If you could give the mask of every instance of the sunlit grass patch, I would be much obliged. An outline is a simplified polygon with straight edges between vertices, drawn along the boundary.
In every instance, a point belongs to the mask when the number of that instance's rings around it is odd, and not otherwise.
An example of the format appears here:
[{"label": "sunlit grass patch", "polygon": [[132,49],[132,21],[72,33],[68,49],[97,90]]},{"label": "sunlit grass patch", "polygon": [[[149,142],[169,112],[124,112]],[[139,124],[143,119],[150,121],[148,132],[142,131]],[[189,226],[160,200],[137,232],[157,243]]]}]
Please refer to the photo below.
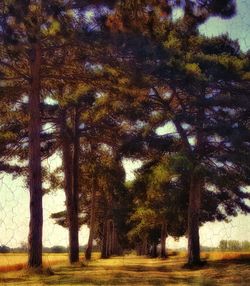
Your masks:
[{"label": "sunlit grass patch", "polygon": [[217,251],[215,252],[210,252],[204,253],[201,255],[210,259],[208,260],[214,260],[212,261],[221,260],[245,260],[250,259],[250,253],[248,252],[231,252],[233,251],[227,252],[221,252]]},{"label": "sunlit grass patch", "polygon": [[[13,271],[17,271],[28,268],[27,267],[27,254],[25,253],[9,253],[5,254],[0,254],[0,273],[8,272]],[[66,253],[44,253],[43,256],[43,265],[45,268],[60,264],[66,264],[68,261],[68,254]],[[93,252],[92,259],[94,261],[100,258],[100,253]],[[87,264],[84,261],[84,255],[82,252],[80,255],[81,263]]]},{"label": "sunlit grass patch", "polygon": [[[23,253],[9,253],[7,254],[0,254],[0,273],[3,272],[16,271],[24,269],[27,267],[27,254]],[[47,254],[45,253],[43,256],[43,263],[44,267],[50,267],[54,265],[61,264],[67,262],[68,256],[67,254],[55,254],[51,253]]]}]

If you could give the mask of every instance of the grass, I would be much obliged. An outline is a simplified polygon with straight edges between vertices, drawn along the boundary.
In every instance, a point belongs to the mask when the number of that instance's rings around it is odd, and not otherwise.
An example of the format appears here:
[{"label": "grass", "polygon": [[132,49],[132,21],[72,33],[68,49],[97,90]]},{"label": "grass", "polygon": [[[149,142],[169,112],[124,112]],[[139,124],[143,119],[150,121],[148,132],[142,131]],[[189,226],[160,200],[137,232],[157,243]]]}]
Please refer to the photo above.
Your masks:
[{"label": "grass", "polygon": [[[5,254],[0,254],[0,273],[14,271],[22,270],[22,269],[26,268],[27,260],[27,254],[23,253],[9,253]],[[44,254],[43,257],[44,267],[49,267],[53,265],[65,263],[67,262],[68,258],[67,254],[54,254],[48,253],[50,254]]]},{"label": "grass", "polygon": [[[157,259],[152,259],[130,255],[122,257],[115,257],[105,260],[99,259],[96,253],[92,262],[86,263],[82,263],[72,266],[68,265],[66,255],[47,255],[44,260],[48,259],[49,265],[53,272],[49,271],[41,275],[31,273],[24,269],[20,271],[11,271],[0,274],[0,285],[63,285],[67,286],[82,285],[130,285],[143,285],[141,286],[152,285],[162,286],[165,285],[199,285],[210,286],[223,285],[227,286],[234,285],[250,285],[250,253],[232,253],[213,252],[211,253],[203,253],[202,257],[208,259],[208,264],[204,267],[200,269],[189,270],[183,268],[186,258],[183,253],[171,256],[165,260]],[[13,262],[18,262],[18,255],[14,258],[9,255],[9,259]],[[20,259],[25,256],[19,255]],[[0,255],[0,262],[2,258]]]}]

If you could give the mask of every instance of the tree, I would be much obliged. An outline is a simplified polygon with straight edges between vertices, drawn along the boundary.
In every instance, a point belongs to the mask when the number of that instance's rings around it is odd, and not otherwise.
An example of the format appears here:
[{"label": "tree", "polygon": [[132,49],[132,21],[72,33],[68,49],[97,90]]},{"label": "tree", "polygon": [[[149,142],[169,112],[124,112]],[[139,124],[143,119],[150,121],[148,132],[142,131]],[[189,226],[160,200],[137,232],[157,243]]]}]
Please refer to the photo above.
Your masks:
[{"label": "tree", "polygon": [[0,248],[0,253],[9,253],[11,249],[7,246],[5,245],[1,245]]},{"label": "tree", "polygon": [[[247,160],[244,160],[236,145],[240,145],[245,154],[249,153],[246,146],[248,141],[248,130],[245,115],[249,107],[246,100],[247,88],[247,58],[240,53],[238,44],[225,36],[212,39],[207,39],[198,35],[196,28],[199,23],[199,18],[189,33],[182,33],[185,22],[190,15],[191,11],[187,11],[184,20],[164,33],[153,34],[154,38],[162,41],[167,53],[159,55],[158,62],[163,64],[155,65],[155,74],[158,79],[151,79],[152,87],[150,94],[153,104],[146,109],[151,114],[149,131],[170,122],[175,128],[176,134],[166,134],[165,139],[170,143],[172,139],[181,139],[176,145],[169,145],[169,152],[179,152],[189,167],[189,175],[190,181],[189,190],[189,265],[200,264],[199,235],[199,228],[201,213],[201,200],[204,195],[204,189],[210,190],[210,198],[221,203],[224,207],[225,213],[211,210],[207,215],[212,215],[216,219],[225,219],[226,215],[235,215],[239,211],[248,212],[248,208],[243,199],[250,197],[240,188],[248,184]],[[233,116],[233,109],[242,114],[242,118]],[[206,13],[206,20],[211,12],[204,2]],[[239,133],[244,134],[244,140],[237,140]],[[232,15],[235,7],[231,5],[230,12],[226,16]],[[216,193],[211,192],[211,188],[216,188]],[[160,31],[156,27],[151,31]],[[232,158],[231,153],[238,154]],[[244,166],[238,160],[244,161]],[[217,49],[213,48],[217,42]],[[231,190],[235,194],[230,196]]]},{"label": "tree", "polygon": [[74,141],[73,148],[71,142],[70,135],[68,131],[66,112],[65,110],[61,110],[61,119],[60,117],[61,127],[62,151],[63,157],[64,179],[64,186],[66,197],[67,213],[67,217],[69,229],[69,252],[70,256],[69,258],[71,263],[79,261],[79,247],[78,232],[79,228],[78,221],[78,202],[79,198],[78,193],[78,177],[79,155],[78,151],[79,149],[79,137],[78,133],[79,127],[79,121],[77,111],[77,107],[75,111],[74,126]]},{"label": "tree", "polygon": [[[72,26],[74,14],[70,13],[72,8],[84,10],[92,1],[87,1],[83,4],[79,1],[24,1],[15,0],[11,1],[4,1],[1,6],[1,59],[0,66],[4,72],[1,76],[6,84],[10,81],[10,86],[14,83],[17,89],[19,84],[23,87],[19,92],[19,99],[24,93],[28,95],[29,102],[28,109],[29,118],[28,122],[29,126],[29,177],[30,199],[30,213],[29,256],[28,263],[30,267],[40,267],[42,264],[42,194],[41,145],[41,139],[40,137],[42,129],[41,112],[41,102],[46,96],[54,84],[64,78],[57,75],[62,71],[65,55],[62,49],[70,44],[74,45],[72,39],[77,27],[76,21]],[[56,62],[59,73],[56,73],[53,67]],[[95,1],[95,4],[105,4],[105,1]],[[64,77],[72,81],[72,74]],[[77,164],[74,164],[74,168],[77,173]],[[106,1],[110,4],[115,1]],[[76,179],[73,186],[77,185]]]},{"label": "tree", "polygon": [[[165,155],[164,157],[152,160],[147,163],[137,171],[137,177],[132,187],[134,200],[134,209],[131,216],[131,220],[135,223],[129,233],[130,238],[133,240],[138,240],[144,245],[146,240],[148,244],[153,243],[152,248],[153,252],[152,255],[156,256],[156,246],[160,239],[161,245],[161,251],[160,256],[165,259],[167,255],[165,242],[168,235],[171,235],[177,238],[185,234],[187,227],[186,219],[187,203],[187,190],[185,187],[185,176],[182,174],[177,174],[174,169],[171,169],[171,161],[169,157]],[[145,254],[145,250],[141,253]],[[156,234],[153,236],[153,231]]]},{"label": "tree", "polygon": [[[42,265],[42,226],[43,222],[42,213],[42,192],[41,169],[40,136],[41,125],[40,110],[41,80],[41,44],[40,40],[41,26],[41,19],[38,15],[41,8],[41,3],[35,3],[31,6],[28,6],[28,3],[21,3],[21,1],[13,1],[9,4],[6,2],[1,14],[2,24],[4,35],[1,40],[1,44],[6,43],[8,45],[4,55],[7,65],[1,60],[1,66],[7,66],[15,74],[16,69],[9,57],[9,53],[13,50],[14,46],[19,44],[24,50],[24,46],[20,43],[25,39],[30,50],[27,59],[29,66],[29,73],[26,69],[27,75],[19,71],[16,73],[26,80],[31,80],[28,86],[29,92],[29,113],[30,117],[29,124],[29,176],[30,198],[30,222],[29,245],[29,252],[28,265],[31,267],[38,267]],[[33,19],[39,19],[39,23]],[[11,23],[7,20],[12,18]],[[17,12],[19,9],[22,13]]]},{"label": "tree", "polygon": [[227,248],[227,241],[225,240],[221,240],[219,246],[220,249],[222,250],[226,250]]},{"label": "tree", "polygon": [[67,248],[63,246],[54,245],[56,246],[52,246],[50,249],[51,253],[63,253],[67,252]]},{"label": "tree", "polygon": [[1,7],[1,48],[2,58],[0,65],[4,71],[3,80],[7,83],[11,81],[18,84],[22,83],[22,88],[19,92],[19,99],[26,93],[28,97],[28,110],[29,118],[28,122],[29,154],[29,173],[30,205],[30,215],[29,252],[28,263],[29,267],[40,267],[42,264],[42,227],[43,223],[42,204],[42,197],[43,193],[42,188],[41,151],[41,133],[42,129],[41,112],[41,102],[46,96],[46,80],[50,77],[51,63],[49,56],[52,50],[55,51],[60,44],[65,44],[65,40],[72,26],[70,25],[72,18],[68,12],[71,8],[71,6],[60,1],[24,1],[15,0],[11,1],[5,1]]},{"label": "tree", "polygon": [[[241,199],[248,198],[248,194],[242,192],[240,188],[248,184],[247,173],[247,166],[238,161],[241,155],[234,146],[233,142],[236,138],[238,132],[247,133],[245,126],[244,119],[240,124],[238,118],[231,116],[230,111],[237,110],[245,113],[246,107],[241,106],[240,99],[237,103],[234,98],[241,94],[239,86],[234,90],[229,91],[226,85],[232,87],[232,76],[237,81],[237,69],[229,71],[226,66],[221,67],[223,59],[223,55],[207,56],[205,51],[203,50],[204,55],[198,60],[198,64],[186,65],[186,67],[191,68],[187,75],[187,80],[193,73],[193,80],[192,84],[185,82],[185,86],[177,87],[177,82],[168,89],[171,98],[164,98],[164,91],[160,96],[156,89],[154,94],[157,105],[160,104],[165,111],[171,114],[171,120],[182,142],[185,155],[190,167],[189,217],[189,264],[195,264],[199,263],[199,237],[198,233],[200,217],[202,190],[210,184],[223,194],[215,194],[222,203],[229,204],[225,207],[226,213],[230,215],[234,213],[238,206],[243,212],[248,211],[248,208]],[[213,66],[213,74],[206,69],[213,63],[207,64],[211,59],[214,64],[217,60],[220,62],[217,67]],[[231,62],[236,60],[236,56],[229,53],[226,59]],[[228,202],[224,199],[230,197],[230,188],[238,198],[234,200],[234,194]],[[244,61],[241,55],[238,55],[238,62]],[[242,147],[248,155],[247,148],[243,142],[244,147]],[[231,157],[231,151],[238,155]],[[213,78],[208,79],[208,74],[213,75]],[[241,83],[241,88],[244,88],[245,83]],[[222,48],[221,53],[225,53],[224,48]],[[195,138],[195,141],[191,142],[191,138]],[[222,37],[221,42],[226,41]],[[202,61],[206,58],[206,64]],[[194,57],[195,62],[198,57]],[[181,80],[185,81],[185,77]]]},{"label": "tree", "polygon": [[[198,36],[197,27],[212,15],[219,15],[226,18],[232,16],[235,12],[235,6],[233,0],[223,4],[218,1],[205,1],[201,2],[195,1],[184,1],[184,17],[175,25],[168,22],[167,16],[165,28],[158,20],[153,6],[150,12],[155,18],[150,23],[151,30],[146,30],[151,37],[161,41],[167,50],[165,56],[166,64],[156,66],[155,73],[158,77],[152,90],[151,94],[155,101],[154,115],[151,108],[153,123],[155,127],[163,125],[170,121],[174,125],[178,135],[181,139],[182,151],[190,166],[189,219],[189,265],[200,264],[199,235],[199,228],[202,190],[204,189],[208,176],[204,176],[208,170],[204,171],[204,166],[210,166],[214,172],[209,174],[211,181],[215,173],[220,174],[214,177],[217,181],[215,185],[218,185],[218,177],[222,176],[221,170],[228,179],[234,172],[228,168],[218,168],[216,173],[217,162],[211,166],[211,158],[214,162],[219,146],[213,146],[213,156],[205,147],[207,143],[212,148],[211,138],[215,139],[218,135],[218,130],[223,128],[223,119],[220,117],[221,113],[213,111],[217,121],[217,127],[205,127],[208,113],[211,118],[211,112],[204,108],[204,101],[214,101],[207,98],[217,90],[218,94],[213,97],[221,96],[225,92],[229,92],[233,98],[240,89],[236,88],[234,92],[225,86],[233,87],[231,81],[239,78],[239,68],[242,64],[237,67],[231,64],[234,60],[243,63],[237,44],[226,37],[210,40]],[[240,200],[249,196],[241,191],[238,183],[247,184],[247,179],[243,183],[236,179],[236,172],[233,180],[229,179],[231,187],[240,199],[234,201],[232,196],[229,204],[225,199],[225,189],[230,190],[230,185],[224,181],[227,187],[220,185],[218,188],[224,195],[216,194],[217,199],[226,204],[225,208],[228,215],[233,214],[238,206],[243,211],[247,211],[247,206]],[[225,120],[224,122],[227,126],[227,131],[235,134],[232,120]],[[218,51],[213,50],[211,43],[216,41],[220,43]],[[193,50],[192,42],[197,39],[195,46],[200,48]],[[217,218],[222,219],[226,214],[218,213]],[[158,62],[164,63],[164,58],[159,56]],[[241,126],[242,133],[247,133],[244,126]],[[192,135],[196,139],[196,143],[191,143]],[[202,155],[210,160],[202,162]],[[241,164],[241,171],[248,172]],[[228,104],[227,108],[232,108],[232,101]],[[145,17],[143,21],[147,23],[149,18]],[[241,99],[235,107],[239,108]],[[228,55],[223,59],[223,53]],[[241,82],[241,88],[246,84]],[[192,109],[194,101],[196,108]],[[197,56],[192,57],[193,51]],[[224,150],[231,144],[226,139],[228,146]],[[204,57],[199,54],[201,50]],[[229,153],[223,157],[228,158]],[[218,99],[214,104],[218,105]],[[183,61],[179,60],[184,56]],[[245,180],[246,175],[242,175]],[[222,109],[227,107],[223,105]]]},{"label": "tree", "polygon": [[[127,207],[124,201],[125,191],[123,185],[124,170],[121,168],[120,164],[115,161],[110,149],[107,149],[107,145],[95,142],[94,143],[85,145],[81,150],[80,165],[80,179],[79,183],[81,187],[80,189],[79,204],[79,226],[86,223],[89,227],[89,237],[87,247],[85,253],[85,258],[90,261],[92,252],[94,239],[98,241],[102,248],[103,257],[107,259],[110,255],[119,253],[119,245],[121,241],[120,237],[123,237],[126,230],[123,227],[125,219],[124,217],[124,208]],[[65,227],[69,226],[65,215],[65,211],[57,213],[51,215],[57,223]]]}]

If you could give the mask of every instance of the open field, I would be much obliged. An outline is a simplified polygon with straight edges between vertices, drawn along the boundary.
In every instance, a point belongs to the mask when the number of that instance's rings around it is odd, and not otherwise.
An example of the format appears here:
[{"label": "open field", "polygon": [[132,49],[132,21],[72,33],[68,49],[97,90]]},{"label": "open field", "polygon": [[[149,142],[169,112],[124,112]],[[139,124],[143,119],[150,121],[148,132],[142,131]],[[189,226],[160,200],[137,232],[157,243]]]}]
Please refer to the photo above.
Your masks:
[{"label": "open field", "polygon": [[[51,271],[45,271],[45,274],[32,274],[25,270],[4,272],[0,273],[0,285],[83,285],[159,285],[203,285],[207,286],[220,285],[250,285],[250,253],[233,253],[213,252],[211,253],[203,253],[203,257],[208,260],[208,264],[201,269],[195,269],[191,270],[183,268],[185,261],[185,256],[183,253],[171,256],[167,260],[156,259],[152,259],[130,255],[122,257],[115,257],[105,260],[98,259],[97,254],[94,255],[94,260],[87,264],[85,263],[73,266],[67,264],[67,256],[63,254],[51,254],[45,255],[44,261],[46,265],[49,265]],[[22,254],[14,255],[9,254],[0,256],[0,265],[3,265],[3,259],[9,259],[9,266],[14,265],[22,260],[23,264],[26,257]]]},{"label": "open field", "polygon": [[[0,273],[16,270],[20,270],[26,267],[27,258],[27,254],[23,253],[8,253],[6,254],[0,254]],[[66,263],[68,258],[67,254],[53,254],[49,253],[43,255],[43,260],[45,267],[49,267],[56,264],[62,263]]]}]

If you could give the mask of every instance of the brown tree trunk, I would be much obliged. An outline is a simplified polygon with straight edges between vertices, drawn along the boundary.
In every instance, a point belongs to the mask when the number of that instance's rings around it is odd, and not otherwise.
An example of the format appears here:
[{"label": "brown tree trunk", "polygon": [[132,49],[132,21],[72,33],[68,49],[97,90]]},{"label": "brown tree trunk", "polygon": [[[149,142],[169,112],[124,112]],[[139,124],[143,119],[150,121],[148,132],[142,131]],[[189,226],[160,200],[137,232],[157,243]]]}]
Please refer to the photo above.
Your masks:
[{"label": "brown tree trunk", "polygon": [[69,230],[69,259],[70,263],[73,263],[79,261],[79,253],[78,232],[78,224],[76,228],[75,215],[75,211],[73,201],[73,170],[72,149],[71,140],[66,120],[67,119],[67,115],[65,110],[61,110],[61,131],[63,160],[64,176],[64,187],[66,199],[67,219]]},{"label": "brown tree trunk", "polygon": [[136,244],[136,248],[135,246],[137,256],[141,256],[142,254],[142,250],[141,252],[142,248],[140,243]]},{"label": "brown tree trunk", "polygon": [[144,238],[137,246],[137,255],[140,256],[151,255],[148,250],[148,245],[147,238]]},{"label": "brown tree trunk", "polygon": [[72,207],[71,228],[70,237],[72,250],[71,248],[71,250],[70,259],[72,263],[80,261],[79,260],[79,229],[78,214],[79,192],[79,159],[80,145],[79,126],[79,122],[80,116],[79,111],[77,107],[75,107],[74,122],[74,128],[73,161],[73,178],[72,183],[73,181],[72,192]]},{"label": "brown tree trunk", "polygon": [[148,245],[147,238],[144,238],[142,244],[142,251],[141,255],[148,255]]},{"label": "brown tree trunk", "polygon": [[157,243],[155,242],[153,242],[150,253],[150,257],[152,258],[156,258],[157,256]]},{"label": "brown tree trunk", "polygon": [[41,48],[39,43],[35,43],[32,48],[30,56],[31,84],[31,88],[29,98],[29,113],[30,117],[29,122],[29,178],[30,200],[30,219],[29,226],[28,249],[28,267],[38,267],[42,266],[42,236],[43,218],[42,195],[42,185],[41,162],[40,134],[41,130],[40,100],[41,81],[40,77],[41,61]]},{"label": "brown tree trunk", "polygon": [[201,198],[201,194],[202,182],[201,177],[200,179],[198,175],[193,174],[191,178],[189,197],[188,216],[188,264],[192,266],[193,265],[199,265],[201,262],[200,257],[200,253],[199,230],[199,226]]},{"label": "brown tree trunk", "polygon": [[72,207],[72,158],[71,141],[69,133],[68,134],[67,117],[66,110],[62,110],[61,113],[61,130],[62,148],[62,152],[64,175],[64,187],[66,199],[67,221],[67,222],[69,229],[69,259],[72,263],[71,258],[72,248],[71,231]]},{"label": "brown tree trunk", "polygon": [[104,231],[103,248],[103,253],[102,258],[109,258],[111,256],[112,252],[112,220],[109,219],[105,221],[104,227]]},{"label": "brown tree trunk", "polygon": [[112,253],[112,229],[113,225],[112,224],[112,220],[110,219],[108,220],[107,229],[107,257],[110,257]]},{"label": "brown tree trunk", "polygon": [[166,243],[167,231],[167,227],[166,222],[163,222],[161,228],[161,251],[160,256],[161,258],[165,258],[167,257],[166,248]]},{"label": "brown tree trunk", "polygon": [[111,237],[111,255],[114,255],[115,253],[115,229],[114,222],[112,219],[111,231],[111,235],[110,233]]},{"label": "brown tree trunk", "polygon": [[105,219],[104,218],[103,231],[102,245],[101,258],[105,259],[103,258],[108,258],[107,243],[107,227],[108,221],[109,220]]},{"label": "brown tree trunk", "polygon": [[[95,213],[96,215],[95,207],[96,189],[96,179],[97,178],[93,177],[92,185],[91,200],[91,205],[90,222],[90,226],[89,233],[88,244],[87,248],[85,252],[85,259],[90,261],[92,252],[94,235],[95,223]],[[92,175],[95,176],[95,174]]]},{"label": "brown tree trunk", "polygon": [[112,240],[112,254],[115,255],[121,255],[121,250],[119,245],[118,238],[117,229],[115,225],[113,225]]}]

